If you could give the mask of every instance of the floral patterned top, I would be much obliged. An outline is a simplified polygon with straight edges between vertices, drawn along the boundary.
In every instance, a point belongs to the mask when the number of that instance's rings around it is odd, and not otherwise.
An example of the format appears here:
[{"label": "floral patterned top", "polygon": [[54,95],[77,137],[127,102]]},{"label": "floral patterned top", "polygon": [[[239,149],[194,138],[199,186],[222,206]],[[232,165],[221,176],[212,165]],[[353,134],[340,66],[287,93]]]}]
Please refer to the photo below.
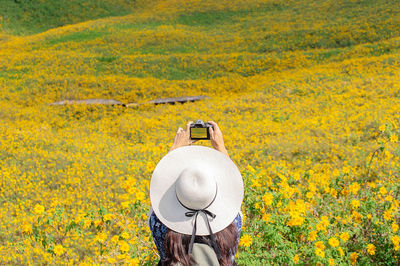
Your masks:
[{"label": "floral patterned top", "polygon": [[[153,211],[151,211],[151,214],[149,218],[149,226],[156,246],[159,254],[160,256],[161,261],[164,260],[165,256],[164,244],[165,236],[167,231],[167,227],[159,220]],[[236,251],[238,246],[239,242],[242,225],[242,217],[240,213],[236,216],[236,217],[233,222],[237,228],[239,233],[236,242]],[[232,261],[234,261],[234,258],[235,254],[231,254]]]}]

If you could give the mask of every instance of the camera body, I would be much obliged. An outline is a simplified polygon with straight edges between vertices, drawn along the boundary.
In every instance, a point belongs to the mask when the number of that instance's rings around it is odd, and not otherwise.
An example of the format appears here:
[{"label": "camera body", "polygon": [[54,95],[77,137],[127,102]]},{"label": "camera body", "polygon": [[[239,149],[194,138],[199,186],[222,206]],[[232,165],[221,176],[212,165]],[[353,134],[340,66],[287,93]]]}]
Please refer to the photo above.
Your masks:
[{"label": "camera body", "polygon": [[214,127],[210,124],[201,120],[196,120],[195,122],[190,125],[190,138],[193,140],[209,140],[210,138],[209,130],[210,126],[212,128]]}]

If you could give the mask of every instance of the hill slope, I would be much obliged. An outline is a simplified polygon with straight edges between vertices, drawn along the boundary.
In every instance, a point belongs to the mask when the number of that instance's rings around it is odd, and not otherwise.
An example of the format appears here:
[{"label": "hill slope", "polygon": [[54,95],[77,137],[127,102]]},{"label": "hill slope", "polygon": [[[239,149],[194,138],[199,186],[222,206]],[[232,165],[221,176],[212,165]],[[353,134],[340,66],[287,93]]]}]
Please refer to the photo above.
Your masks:
[{"label": "hill slope", "polygon": [[[189,4],[177,1],[174,5],[167,5],[156,0],[137,14],[88,22],[59,28],[33,36],[17,38],[0,43],[1,48],[0,76],[12,76],[23,82],[29,90],[25,93],[20,89],[15,97],[21,99],[52,101],[68,98],[94,97],[107,95],[127,101],[137,101],[144,97],[136,79],[162,80],[206,80],[236,76],[244,78],[331,62],[339,62],[351,58],[376,56],[398,52],[399,20],[395,15],[400,9],[398,1],[383,1],[374,4],[368,1],[347,1],[340,5],[333,1],[297,1],[293,3],[274,1],[257,1],[241,9],[241,1],[225,5],[221,2],[211,4],[196,2]],[[157,93],[152,90],[148,96],[175,96],[189,85],[176,86],[172,91],[161,90]],[[41,97],[32,99],[33,94]],[[51,73],[46,73],[51,66]],[[313,11],[313,16],[307,15]]]},{"label": "hill slope", "polygon": [[0,25],[6,33],[22,35],[38,33],[49,29],[92,19],[120,15],[124,15],[135,11],[137,4],[135,0],[117,0],[113,1],[103,0],[84,0],[86,1],[74,0],[65,1],[59,0],[4,0],[0,2]]}]

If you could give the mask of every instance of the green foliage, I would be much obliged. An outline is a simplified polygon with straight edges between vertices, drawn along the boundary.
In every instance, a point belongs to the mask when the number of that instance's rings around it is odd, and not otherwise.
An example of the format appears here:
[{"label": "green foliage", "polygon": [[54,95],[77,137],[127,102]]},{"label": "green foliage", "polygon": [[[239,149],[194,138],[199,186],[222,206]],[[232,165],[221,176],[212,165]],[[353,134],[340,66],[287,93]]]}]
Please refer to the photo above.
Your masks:
[{"label": "green foliage", "polygon": [[[337,198],[330,195],[320,195],[313,199],[321,208],[312,208],[306,211],[304,222],[300,225],[294,226],[288,226],[289,217],[287,208],[282,208],[278,206],[299,200],[296,196],[289,199],[280,193],[285,190],[276,181],[269,184],[265,184],[265,178],[260,176],[260,171],[251,170],[243,173],[245,184],[245,197],[244,208],[247,214],[244,233],[253,237],[252,244],[248,247],[241,247],[238,260],[238,265],[257,265],[259,261],[273,265],[292,265],[295,254],[300,258],[299,265],[314,265],[318,263],[328,264],[328,258],[334,259],[336,265],[346,265],[350,263],[352,252],[360,252],[362,256],[356,261],[362,265],[369,265],[379,263],[386,265],[396,265],[399,251],[394,250],[390,237],[394,235],[391,228],[392,221],[386,218],[383,214],[393,208],[393,202],[385,201],[381,190],[364,185],[358,193],[346,195],[345,190],[352,184],[350,180],[343,181],[342,175],[331,179],[331,183],[338,191]],[[264,205],[262,198],[265,193],[272,193],[274,197],[272,205]],[[319,256],[315,253],[317,240],[324,244],[324,257]],[[318,226],[323,216],[329,217],[329,222],[326,228],[319,232]],[[392,195],[398,195],[400,191],[400,184],[391,184],[387,189],[391,191]],[[377,250],[373,256],[367,252],[367,244],[373,244]],[[352,199],[361,201],[361,206],[355,209],[351,205]],[[329,241],[332,237],[340,241],[337,247],[331,246]],[[316,241],[309,238],[310,231],[318,231]],[[344,232],[348,232],[351,239],[343,241],[340,235]],[[262,217],[264,212],[271,216],[269,221],[264,221]],[[296,212],[296,207],[289,212]],[[339,252],[339,246],[344,253]],[[308,179],[305,174],[303,179]],[[397,223],[395,218],[392,223]],[[339,202],[345,202],[344,206]]]},{"label": "green foliage", "polygon": [[176,23],[191,26],[216,26],[221,27],[225,25],[239,22],[241,18],[246,17],[254,12],[250,10],[229,11],[197,11],[190,14],[180,14],[176,20]]},{"label": "green foliage", "polygon": [[102,0],[98,1],[94,0],[18,0],[2,0],[0,3],[0,17],[3,17],[3,26],[5,31],[14,34],[28,34],[37,33],[49,29],[88,20],[111,16],[124,15],[135,11],[135,0],[118,0],[112,1]]},{"label": "green foliage", "polygon": [[47,45],[51,46],[54,45],[62,43],[73,42],[77,42],[88,41],[93,40],[97,38],[104,37],[106,34],[104,32],[94,31],[86,31],[82,32],[76,32],[69,34],[61,36],[62,37],[52,39],[47,42]]}]

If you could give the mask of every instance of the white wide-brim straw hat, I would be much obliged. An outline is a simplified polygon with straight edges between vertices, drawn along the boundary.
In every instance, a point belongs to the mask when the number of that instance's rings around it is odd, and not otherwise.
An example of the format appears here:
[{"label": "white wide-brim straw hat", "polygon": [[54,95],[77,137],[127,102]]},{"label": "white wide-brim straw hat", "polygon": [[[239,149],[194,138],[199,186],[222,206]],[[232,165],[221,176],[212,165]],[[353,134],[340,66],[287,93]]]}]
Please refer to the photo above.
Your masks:
[{"label": "white wide-brim straw hat", "polygon": [[[194,146],[186,146],[175,149],[162,158],[155,168],[151,179],[150,188],[150,196],[152,208],[159,220],[171,230],[184,234],[192,234],[195,223],[195,218],[197,217],[196,231],[195,235],[210,235],[207,223],[207,218],[213,233],[219,232],[231,224],[240,211],[244,193],[243,182],[240,171],[230,158],[217,150],[203,146]],[[214,218],[204,212],[199,212],[198,216],[192,213],[199,210],[204,210],[216,216]],[[191,211],[193,216],[188,215]]]}]

